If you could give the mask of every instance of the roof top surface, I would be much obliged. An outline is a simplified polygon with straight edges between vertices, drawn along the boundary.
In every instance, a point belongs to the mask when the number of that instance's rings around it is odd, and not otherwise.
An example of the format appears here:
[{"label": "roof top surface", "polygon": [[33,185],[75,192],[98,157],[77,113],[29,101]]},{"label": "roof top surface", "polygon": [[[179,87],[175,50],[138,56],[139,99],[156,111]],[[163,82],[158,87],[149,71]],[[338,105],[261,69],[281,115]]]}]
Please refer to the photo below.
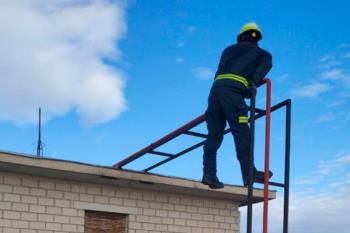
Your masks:
[{"label": "roof top surface", "polygon": [[[121,186],[130,188],[143,189],[173,193],[179,193],[187,195],[192,195],[222,199],[228,199],[241,205],[246,205],[247,188],[241,186],[227,185],[222,189],[211,189],[204,185],[198,181],[184,178],[166,176],[157,174],[139,172],[89,164],[79,162],[55,159],[44,157],[39,158],[34,156],[11,152],[0,151],[0,171],[34,175],[60,179],[89,182],[117,186]],[[263,200],[263,190],[259,189],[254,189],[254,202],[259,202]],[[269,194],[270,199],[276,198],[276,192],[272,191]]]}]

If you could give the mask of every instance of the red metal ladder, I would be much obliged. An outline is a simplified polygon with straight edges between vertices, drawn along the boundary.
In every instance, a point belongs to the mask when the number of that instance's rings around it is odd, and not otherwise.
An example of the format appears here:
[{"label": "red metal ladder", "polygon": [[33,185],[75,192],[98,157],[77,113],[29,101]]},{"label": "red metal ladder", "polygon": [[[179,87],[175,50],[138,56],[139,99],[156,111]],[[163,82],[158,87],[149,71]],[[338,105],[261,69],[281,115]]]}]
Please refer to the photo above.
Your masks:
[{"label": "red metal ladder", "polygon": [[[289,184],[290,162],[290,151],[291,117],[291,100],[288,99],[273,106],[271,106],[271,82],[268,78],[263,81],[266,85],[266,111],[255,107],[255,97],[251,99],[250,110],[250,120],[249,118],[251,132],[250,151],[250,163],[251,167],[250,172],[252,171],[254,152],[254,143],[255,121],[260,118],[266,116],[265,137],[265,162],[264,197],[263,220],[263,233],[267,233],[268,227],[268,201],[269,185],[284,188],[284,206],[283,229],[283,233],[288,233],[288,221],[289,199]],[[203,114],[149,145],[111,166],[121,169],[128,164],[148,154],[150,154],[165,157],[164,159],[144,169],[143,172],[147,172],[159,166],[190,152],[202,146],[206,139],[207,135],[197,132],[191,130],[205,121],[205,115]],[[271,119],[270,114],[283,107],[286,107],[286,127],[285,150],[285,158],[284,183],[270,182],[268,177],[270,154],[270,123]],[[188,135],[204,139],[202,141],[182,150],[174,154],[156,150],[161,146],[181,135]],[[247,233],[252,233],[252,219],[253,191],[252,172],[250,176],[248,188],[247,207]],[[230,128],[224,130],[224,135],[231,132]]]}]

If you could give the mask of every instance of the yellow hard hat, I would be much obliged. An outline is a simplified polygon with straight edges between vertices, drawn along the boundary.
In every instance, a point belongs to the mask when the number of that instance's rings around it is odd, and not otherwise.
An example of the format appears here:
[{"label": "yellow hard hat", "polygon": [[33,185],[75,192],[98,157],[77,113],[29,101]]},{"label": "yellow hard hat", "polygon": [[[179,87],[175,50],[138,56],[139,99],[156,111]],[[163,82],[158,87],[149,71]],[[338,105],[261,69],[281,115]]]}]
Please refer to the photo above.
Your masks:
[{"label": "yellow hard hat", "polygon": [[258,25],[254,22],[250,22],[245,24],[241,27],[239,35],[243,34],[243,33],[248,31],[250,30],[254,30],[258,32],[262,35],[262,33]]}]

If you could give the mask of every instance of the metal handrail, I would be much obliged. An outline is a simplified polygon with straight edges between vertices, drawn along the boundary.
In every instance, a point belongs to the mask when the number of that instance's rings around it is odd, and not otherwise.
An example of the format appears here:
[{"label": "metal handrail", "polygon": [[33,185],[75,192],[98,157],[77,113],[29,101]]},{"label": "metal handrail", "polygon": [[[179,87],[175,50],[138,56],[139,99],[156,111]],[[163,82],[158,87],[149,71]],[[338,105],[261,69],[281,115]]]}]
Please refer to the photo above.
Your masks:
[{"label": "metal handrail", "polygon": [[205,117],[204,113],[193,120],[175,130],[163,137],[156,141],[152,143],[148,146],[142,149],[122,160],[112,165],[112,167],[121,168],[127,164],[139,158],[153,150],[158,147],[159,147],[169,141],[180,135],[184,132],[190,129],[195,127],[205,121]]},{"label": "metal handrail", "polygon": [[272,85],[270,79],[265,79],[266,87],[266,110],[265,137],[265,163],[264,170],[265,168],[264,181],[264,197],[263,218],[263,233],[267,233],[268,227],[268,209],[269,201],[268,203],[269,183],[269,175],[270,153],[270,137],[271,115],[271,101]]}]

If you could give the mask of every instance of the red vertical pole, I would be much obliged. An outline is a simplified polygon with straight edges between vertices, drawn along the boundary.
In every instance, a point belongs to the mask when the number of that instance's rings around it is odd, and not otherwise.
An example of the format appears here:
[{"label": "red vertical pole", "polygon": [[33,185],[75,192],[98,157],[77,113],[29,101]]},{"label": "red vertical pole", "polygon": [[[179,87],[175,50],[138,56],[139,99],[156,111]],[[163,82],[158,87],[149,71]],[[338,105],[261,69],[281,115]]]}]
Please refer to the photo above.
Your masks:
[{"label": "red vertical pole", "polygon": [[271,111],[271,87],[272,89],[271,80],[267,78],[265,80],[267,86],[266,93],[266,115],[265,136],[265,163],[264,172],[265,170],[264,179],[264,196],[263,217],[263,233],[267,233],[268,227],[268,205],[269,183],[269,176],[270,144],[270,133]]}]

